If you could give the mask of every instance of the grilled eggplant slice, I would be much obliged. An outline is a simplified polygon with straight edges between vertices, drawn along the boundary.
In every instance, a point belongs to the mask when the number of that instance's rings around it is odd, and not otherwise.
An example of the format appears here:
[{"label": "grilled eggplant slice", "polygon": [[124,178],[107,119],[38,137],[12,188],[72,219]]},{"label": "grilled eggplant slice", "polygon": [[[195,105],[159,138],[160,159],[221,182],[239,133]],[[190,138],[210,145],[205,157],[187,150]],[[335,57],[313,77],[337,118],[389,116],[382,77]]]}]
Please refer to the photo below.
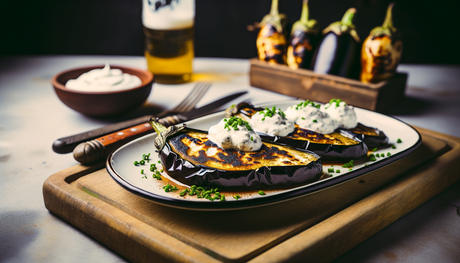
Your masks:
[{"label": "grilled eggplant slice", "polygon": [[205,186],[211,188],[238,190],[261,189],[273,189],[286,188],[306,184],[318,180],[322,174],[322,164],[321,157],[310,151],[297,149],[277,143],[264,142],[260,151],[248,152],[220,148],[207,138],[207,132],[183,127],[171,127],[167,129],[152,118],[150,122],[158,134],[155,144],[165,171],[173,178],[187,185]]},{"label": "grilled eggplant slice", "polygon": [[361,123],[358,123],[357,127],[351,129],[347,129],[339,128],[350,133],[364,135],[364,142],[367,146],[368,148],[372,148],[382,146],[386,146],[388,143],[389,139],[384,132],[376,128],[370,127],[365,125]]},{"label": "grilled eggplant slice", "polygon": [[[260,137],[265,140],[286,144],[297,148],[304,149],[314,152],[322,157],[323,161],[342,162],[340,161],[359,160],[367,156],[368,146],[364,143],[365,135],[363,134],[359,134],[356,129],[356,133],[350,131],[339,129],[335,132],[331,134],[323,134],[300,128],[300,127],[296,125],[295,130],[285,137],[259,133]],[[226,116],[237,116],[249,120],[253,114],[264,109],[255,107],[250,103],[244,102],[226,110]]]}]

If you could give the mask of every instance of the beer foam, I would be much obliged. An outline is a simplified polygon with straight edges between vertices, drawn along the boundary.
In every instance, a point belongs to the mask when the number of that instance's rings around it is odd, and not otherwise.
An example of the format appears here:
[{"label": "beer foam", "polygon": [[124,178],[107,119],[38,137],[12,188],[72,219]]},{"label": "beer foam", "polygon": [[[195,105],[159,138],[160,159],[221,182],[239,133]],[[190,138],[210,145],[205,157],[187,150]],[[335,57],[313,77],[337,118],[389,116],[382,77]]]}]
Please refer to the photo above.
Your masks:
[{"label": "beer foam", "polygon": [[192,27],[194,23],[195,7],[194,0],[174,0],[170,1],[164,0],[143,0],[143,10],[142,17],[144,26],[151,29],[180,29]]}]

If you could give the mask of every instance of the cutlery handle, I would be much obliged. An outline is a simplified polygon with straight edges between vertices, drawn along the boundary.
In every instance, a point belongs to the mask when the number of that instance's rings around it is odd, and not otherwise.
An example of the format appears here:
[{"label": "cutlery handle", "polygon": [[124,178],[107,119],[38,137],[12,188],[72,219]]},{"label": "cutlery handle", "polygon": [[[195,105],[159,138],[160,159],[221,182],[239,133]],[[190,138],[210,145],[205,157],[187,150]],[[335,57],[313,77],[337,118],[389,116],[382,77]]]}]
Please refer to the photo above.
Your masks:
[{"label": "cutlery handle", "polygon": [[[84,142],[77,145],[73,151],[73,155],[75,160],[83,164],[89,164],[103,159],[107,157],[109,153],[126,143],[147,134],[155,132],[149,122],[144,122],[144,123],[137,125],[112,133],[103,136],[90,141]],[[160,123],[166,126],[174,125],[180,123],[181,119],[176,115],[168,116],[159,120]]]},{"label": "cutlery handle", "polygon": [[54,152],[62,154],[69,153],[73,151],[77,145],[86,141],[89,141],[108,134],[113,133],[117,131],[143,123],[148,122],[151,116],[150,114],[146,116],[140,117],[135,119],[121,122],[109,125],[96,129],[82,133],[66,137],[60,138],[53,142],[52,148]]}]

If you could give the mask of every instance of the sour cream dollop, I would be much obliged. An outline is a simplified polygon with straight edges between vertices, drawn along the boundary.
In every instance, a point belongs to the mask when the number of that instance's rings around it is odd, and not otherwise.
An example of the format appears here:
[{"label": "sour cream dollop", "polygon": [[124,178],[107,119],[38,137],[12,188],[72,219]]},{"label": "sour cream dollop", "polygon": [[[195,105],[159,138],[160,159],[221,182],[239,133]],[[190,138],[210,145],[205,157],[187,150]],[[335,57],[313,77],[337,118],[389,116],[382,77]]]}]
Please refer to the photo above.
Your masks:
[{"label": "sour cream dollop", "polygon": [[260,132],[280,136],[286,136],[295,130],[295,126],[294,122],[287,119],[286,114],[279,109],[278,110],[274,107],[273,109],[268,108],[253,115],[251,119],[251,123],[254,129],[258,132]]},{"label": "sour cream dollop", "polygon": [[319,105],[312,102],[306,101],[295,105],[291,106],[285,111],[287,119],[294,122],[301,128],[311,130],[320,133],[325,134],[329,134],[335,131],[338,127],[338,122],[330,116],[325,112],[320,112]]},{"label": "sour cream dollop", "polygon": [[98,92],[115,91],[133,88],[141,85],[142,81],[136,76],[124,73],[119,69],[111,69],[107,63],[103,69],[95,69],[83,74],[76,79],[72,79],[67,82],[65,86],[69,89],[81,91],[94,92]]},{"label": "sour cream dollop", "polygon": [[249,123],[237,117],[233,117],[229,118],[225,118],[215,125],[210,127],[208,131],[208,138],[220,147],[224,149],[232,149],[244,151],[255,151],[259,150],[262,146],[262,141],[260,137],[253,129]]},{"label": "sour cream dollop", "polygon": [[356,127],[358,122],[356,114],[353,106],[348,105],[344,102],[339,99],[333,99],[328,103],[321,106],[320,110],[325,113],[329,114],[329,116],[337,121],[339,126],[340,127],[348,129]]}]

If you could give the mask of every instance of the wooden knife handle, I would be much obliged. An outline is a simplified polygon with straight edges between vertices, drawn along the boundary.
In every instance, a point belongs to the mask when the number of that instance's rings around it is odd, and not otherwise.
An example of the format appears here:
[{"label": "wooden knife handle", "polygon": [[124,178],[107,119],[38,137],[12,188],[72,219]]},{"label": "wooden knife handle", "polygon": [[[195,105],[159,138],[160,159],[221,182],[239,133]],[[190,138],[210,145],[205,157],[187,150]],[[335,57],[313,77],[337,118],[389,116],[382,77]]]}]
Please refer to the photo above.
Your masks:
[{"label": "wooden knife handle", "polygon": [[[83,164],[89,164],[103,159],[107,157],[109,153],[126,143],[147,134],[155,132],[149,122],[146,122],[141,124],[130,127],[95,139],[87,142],[81,143],[74,148],[73,155],[75,160]],[[181,122],[180,118],[176,115],[172,115],[158,120],[162,125],[169,126],[177,124]]]}]

